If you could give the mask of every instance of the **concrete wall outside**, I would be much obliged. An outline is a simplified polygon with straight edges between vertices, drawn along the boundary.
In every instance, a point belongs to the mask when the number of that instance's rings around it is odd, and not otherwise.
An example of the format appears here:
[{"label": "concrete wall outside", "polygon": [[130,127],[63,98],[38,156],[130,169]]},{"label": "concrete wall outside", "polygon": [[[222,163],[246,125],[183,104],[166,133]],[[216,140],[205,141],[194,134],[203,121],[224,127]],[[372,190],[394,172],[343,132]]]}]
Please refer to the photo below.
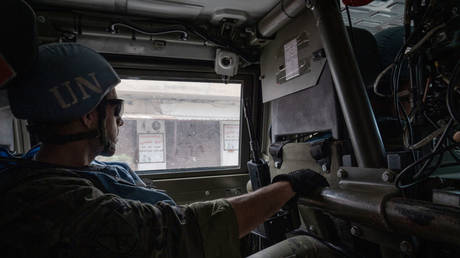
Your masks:
[{"label": "concrete wall outside", "polygon": [[[153,162],[150,164],[139,164],[139,135],[143,135],[156,134],[152,131],[143,132],[139,133],[138,120],[125,120],[125,124],[120,129],[117,146],[117,150],[114,156],[110,157],[98,157],[97,159],[101,161],[120,161],[128,163],[132,169],[136,170],[143,169],[174,169],[189,168],[214,167],[234,165],[238,165],[238,145],[228,152],[224,148],[224,139],[221,121],[203,120],[162,120],[165,126],[164,131],[156,132],[164,135],[165,142],[163,143],[164,149],[165,162]],[[239,121],[226,121],[226,124],[230,123],[234,125],[239,125]],[[149,125],[158,120],[143,120]],[[154,163],[163,163],[161,164],[153,164]]]}]

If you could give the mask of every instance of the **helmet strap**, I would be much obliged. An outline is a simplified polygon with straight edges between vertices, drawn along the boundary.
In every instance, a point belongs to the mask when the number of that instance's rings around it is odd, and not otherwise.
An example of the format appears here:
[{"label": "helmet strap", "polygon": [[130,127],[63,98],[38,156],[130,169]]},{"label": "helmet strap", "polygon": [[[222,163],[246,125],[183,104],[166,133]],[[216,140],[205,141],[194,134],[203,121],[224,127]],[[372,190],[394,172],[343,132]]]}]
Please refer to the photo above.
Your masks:
[{"label": "helmet strap", "polygon": [[41,142],[45,143],[61,145],[70,142],[82,140],[87,139],[99,138],[100,142],[103,147],[102,153],[107,153],[111,145],[109,141],[107,136],[106,123],[106,105],[104,101],[97,107],[98,117],[98,128],[96,129],[85,132],[73,134],[63,135],[56,134],[49,130],[49,125],[45,124],[30,122],[29,120],[29,125],[27,127],[28,131],[32,134],[37,134]]}]

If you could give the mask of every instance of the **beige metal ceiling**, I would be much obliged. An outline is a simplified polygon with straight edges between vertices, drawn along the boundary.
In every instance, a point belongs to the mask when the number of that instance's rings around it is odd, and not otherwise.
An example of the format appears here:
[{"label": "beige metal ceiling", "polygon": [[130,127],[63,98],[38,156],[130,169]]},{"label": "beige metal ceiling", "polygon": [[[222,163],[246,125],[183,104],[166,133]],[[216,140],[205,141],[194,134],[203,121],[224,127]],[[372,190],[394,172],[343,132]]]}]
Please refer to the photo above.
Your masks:
[{"label": "beige metal ceiling", "polygon": [[244,23],[252,24],[258,20],[278,3],[278,0],[171,0],[76,0],[29,0],[34,3],[50,6],[55,6],[79,9],[102,11],[115,13],[137,15],[151,17],[177,19],[192,20],[205,20],[218,23],[222,18],[229,18],[239,20],[239,24]]},{"label": "beige metal ceiling", "polygon": [[245,13],[248,19],[248,22],[252,23],[263,17],[264,13],[265,14],[279,2],[278,0],[178,0],[174,2],[203,6],[201,12],[198,18],[209,19],[216,13],[227,10],[233,10]]}]

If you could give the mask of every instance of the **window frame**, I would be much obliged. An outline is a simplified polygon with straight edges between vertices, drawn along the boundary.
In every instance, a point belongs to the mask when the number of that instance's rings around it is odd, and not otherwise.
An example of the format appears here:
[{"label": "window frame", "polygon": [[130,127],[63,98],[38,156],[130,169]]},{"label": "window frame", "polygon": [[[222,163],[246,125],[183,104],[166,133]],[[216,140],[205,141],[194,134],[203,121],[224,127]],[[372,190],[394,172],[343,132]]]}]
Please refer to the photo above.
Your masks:
[{"label": "window frame", "polygon": [[[160,80],[173,81],[208,82],[217,82],[222,83],[222,80],[214,73],[213,68],[209,64],[205,65],[191,65],[159,64],[159,62],[149,63],[116,62],[112,61],[112,65],[122,79]],[[240,105],[240,137],[239,166],[225,167],[208,167],[177,169],[157,170],[135,171],[140,176],[154,180],[169,179],[189,177],[204,177],[243,174],[248,174],[246,163],[250,159],[249,142],[249,136],[242,105]],[[241,98],[250,97],[250,103],[257,103],[260,98],[260,89],[258,79],[258,70],[242,70],[239,74],[231,79],[229,83],[241,83]],[[256,120],[258,117],[258,105],[251,105],[252,122],[255,126],[254,130],[259,131],[257,127],[260,124]]]}]

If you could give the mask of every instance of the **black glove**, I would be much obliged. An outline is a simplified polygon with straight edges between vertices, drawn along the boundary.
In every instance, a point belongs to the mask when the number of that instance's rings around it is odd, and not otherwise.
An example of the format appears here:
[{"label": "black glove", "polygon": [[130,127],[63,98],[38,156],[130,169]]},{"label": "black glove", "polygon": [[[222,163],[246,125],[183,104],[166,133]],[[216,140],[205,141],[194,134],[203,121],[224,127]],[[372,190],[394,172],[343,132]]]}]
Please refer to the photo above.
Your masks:
[{"label": "black glove", "polygon": [[287,181],[291,183],[292,188],[297,194],[307,196],[314,192],[316,189],[324,187],[329,186],[329,185],[326,179],[318,173],[313,171],[309,169],[303,169],[284,174],[278,175],[273,178],[272,183],[283,181]]}]

